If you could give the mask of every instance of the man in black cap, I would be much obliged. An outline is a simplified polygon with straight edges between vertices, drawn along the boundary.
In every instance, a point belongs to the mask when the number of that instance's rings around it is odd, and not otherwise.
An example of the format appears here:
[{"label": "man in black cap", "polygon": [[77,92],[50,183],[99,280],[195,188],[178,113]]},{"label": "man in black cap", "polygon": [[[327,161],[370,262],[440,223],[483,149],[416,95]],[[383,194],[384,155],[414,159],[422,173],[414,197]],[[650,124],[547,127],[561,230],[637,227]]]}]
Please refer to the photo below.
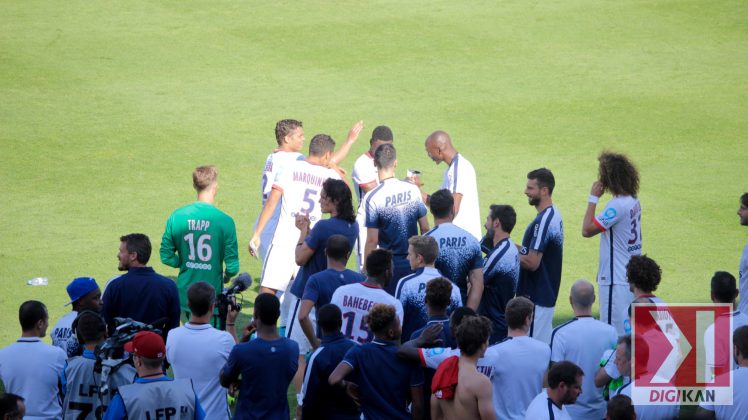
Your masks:
[{"label": "man in black cap", "polygon": [[67,292],[71,300],[66,306],[72,304],[72,311],[62,317],[55,325],[50,334],[53,345],[60,348],[65,351],[68,357],[72,357],[81,354],[82,350],[77,338],[73,333],[72,326],[73,322],[77,317],[80,312],[87,310],[99,313],[102,308],[101,291],[94,278],[88,277],[77,277],[67,287]]}]

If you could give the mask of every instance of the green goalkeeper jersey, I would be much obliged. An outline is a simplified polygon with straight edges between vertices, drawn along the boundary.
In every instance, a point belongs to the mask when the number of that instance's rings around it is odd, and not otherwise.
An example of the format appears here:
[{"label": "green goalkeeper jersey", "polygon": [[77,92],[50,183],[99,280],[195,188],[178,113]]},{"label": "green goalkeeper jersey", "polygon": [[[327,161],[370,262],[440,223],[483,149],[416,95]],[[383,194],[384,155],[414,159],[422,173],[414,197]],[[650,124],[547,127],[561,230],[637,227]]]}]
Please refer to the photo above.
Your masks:
[{"label": "green goalkeeper jersey", "polygon": [[211,204],[200,202],[195,202],[174,211],[167,221],[160,248],[160,257],[163,264],[180,269],[177,281],[181,308],[188,312],[186,292],[194,282],[205,281],[212,285],[218,294],[222,289],[224,272],[229,277],[236,275],[239,270],[239,264],[235,224],[232,218]]}]

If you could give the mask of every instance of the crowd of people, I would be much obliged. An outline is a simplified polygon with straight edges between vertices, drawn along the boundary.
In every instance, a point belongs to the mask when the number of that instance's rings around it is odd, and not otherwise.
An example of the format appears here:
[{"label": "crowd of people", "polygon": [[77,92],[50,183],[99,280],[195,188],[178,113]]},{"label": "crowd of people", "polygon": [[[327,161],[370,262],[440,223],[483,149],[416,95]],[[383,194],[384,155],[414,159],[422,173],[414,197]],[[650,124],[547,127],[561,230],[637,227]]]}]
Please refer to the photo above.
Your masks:
[{"label": "crowd of people", "polygon": [[[50,326],[45,304],[31,300],[20,305],[21,339],[0,350],[0,376],[6,391],[0,398],[0,414],[3,418],[128,419],[186,418],[287,419],[290,415],[288,389],[295,393],[298,419],[459,419],[662,419],[679,417],[679,406],[632,404],[633,348],[638,362],[649,344],[631,325],[631,304],[646,303],[666,307],[655,293],[663,275],[656,261],[642,253],[640,181],[636,167],[626,155],[606,151],[599,155],[598,179],[592,184],[581,229],[583,237],[601,236],[596,286],[586,280],[575,281],[567,296],[575,318],[553,328],[552,322],[560,291],[563,257],[564,225],[560,209],[552,202],[556,178],[547,167],[528,171],[525,194],[537,213],[517,243],[512,238],[518,215],[510,204],[490,204],[486,220],[481,220],[476,171],[444,131],[436,131],[425,139],[426,154],[437,164],[447,164],[440,190],[425,192],[417,170],[398,178],[398,155],[391,128],[379,126],[373,130],[368,151],[355,160],[350,181],[340,165],[363,130],[363,121],[356,122],[339,148],[329,134],[314,135],[304,157],[305,134],[300,120],[280,120],[275,129],[277,148],[267,157],[261,179],[262,205],[247,249],[262,261],[259,293],[254,302],[252,321],[239,333],[235,325],[241,308],[231,301],[221,311],[224,285],[241,270],[234,219],[215,206],[219,173],[214,166],[199,166],[192,174],[197,201],[175,210],[167,220],[159,251],[162,263],[180,269],[176,282],[155,272],[148,264],[152,251],[150,237],[136,233],[121,236],[118,256],[120,276],[108,281],[103,293],[93,277],[77,277],[66,287],[73,309],[51,329],[52,346],[41,341]],[[748,243],[741,259],[740,282],[729,272],[717,271],[711,281],[711,301],[732,306],[733,349],[722,349],[733,356],[732,362],[711,356],[705,367],[705,381],[732,370],[735,391],[732,406],[702,404],[696,417],[742,419],[748,412],[748,397],[742,390],[748,383],[748,299],[737,305],[738,285],[748,294]],[[748,227],[748,192],[740,198],[740,224]],[[123,321],[138,326],[123,343]],[[599,211],[599,199],[607,192],[611,197]],[[593,305],[599,301],[600,319],[593,318]],[[356,270],[346,268],[354,256]]]}]

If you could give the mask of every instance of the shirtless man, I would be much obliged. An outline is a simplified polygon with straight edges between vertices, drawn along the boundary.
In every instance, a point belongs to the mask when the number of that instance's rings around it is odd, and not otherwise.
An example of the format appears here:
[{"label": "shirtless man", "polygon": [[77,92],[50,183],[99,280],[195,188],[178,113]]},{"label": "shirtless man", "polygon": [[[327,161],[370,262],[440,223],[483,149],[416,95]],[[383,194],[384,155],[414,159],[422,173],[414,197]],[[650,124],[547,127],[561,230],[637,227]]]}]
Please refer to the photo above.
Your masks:
[{"label": "shirtless man", "polygon": [[[434,394],[431,399],[432,419],[443,420],[470,418],[486,420],[496,418],[492,400],[492,388],[491,383],[487,376],[477,371],[477,361],[485,354],[491,332],[491,321],[484,317],[479,316],[465,318],[456,331],[456,337],[461,353],[458,359],[452,358],[446,360],[439,367],[432,383]],[[456,384],[449,380],[448,372],[456,367],[458,371]],[[451,384],[451,399],[449,390]]]}]

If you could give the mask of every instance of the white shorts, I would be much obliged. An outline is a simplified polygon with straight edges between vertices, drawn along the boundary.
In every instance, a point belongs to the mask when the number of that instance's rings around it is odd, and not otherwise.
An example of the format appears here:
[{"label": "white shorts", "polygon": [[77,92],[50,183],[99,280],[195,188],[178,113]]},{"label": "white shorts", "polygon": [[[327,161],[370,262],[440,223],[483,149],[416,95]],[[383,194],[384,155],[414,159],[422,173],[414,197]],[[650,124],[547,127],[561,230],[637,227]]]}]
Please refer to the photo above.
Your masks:
[{"label": "white shorts", "polygon": [[535,305],[534,308],[534,316],[532,325],[530,331],[530,336],[545,343],[550,345],[553,329],[552,320],[553,322],[554,307],[546,307]]},{"label": "white shorts", "polygon": [[363,272],[364,264],[365,262],[363,256],[365,250],[365,246],[367,238],[367,229],[365,225],[365,215],[360,209],[357,214],[356,221],[359,227],[359,234],[356,242],[353,249],[356,254],[356,260],[359,272]]},{"label": "white shorts", "polygon": [[[286,299],[291,302],[291,309],[289,312],[289,316],[286,320],[286,337],[296,342],[299,346],[299,354],[303,356],[304,355],[312,350],[311,344],[304,333],[299,321],[298,316],[300,309],[301,300],[290,293],[287,293]],[[316,315],[315,310],[313,307],[309,315],[309,319],[314,327],[316,324]]]},{"label": "white shorts", "polygon": [[625,320],[629,318],[628,313],[628,309],[634,297],[629,288],[629,284],[614,284],[612,289],[610,285],[602,285],[598,284],[599,294],[600,316],[600,320],[611,325],[615,328],[618,335],[620,336],[626,333],[625,324]]},{"label": "white shorts", "polygon": [[291,246],[284,244],[272,244],[269,248],[263,264],[261,276],[261,286],[273,289],[277,291],[286,291],[290,283],[297,273],[299,268],[295,263],[295,242],[291,242]]}]

